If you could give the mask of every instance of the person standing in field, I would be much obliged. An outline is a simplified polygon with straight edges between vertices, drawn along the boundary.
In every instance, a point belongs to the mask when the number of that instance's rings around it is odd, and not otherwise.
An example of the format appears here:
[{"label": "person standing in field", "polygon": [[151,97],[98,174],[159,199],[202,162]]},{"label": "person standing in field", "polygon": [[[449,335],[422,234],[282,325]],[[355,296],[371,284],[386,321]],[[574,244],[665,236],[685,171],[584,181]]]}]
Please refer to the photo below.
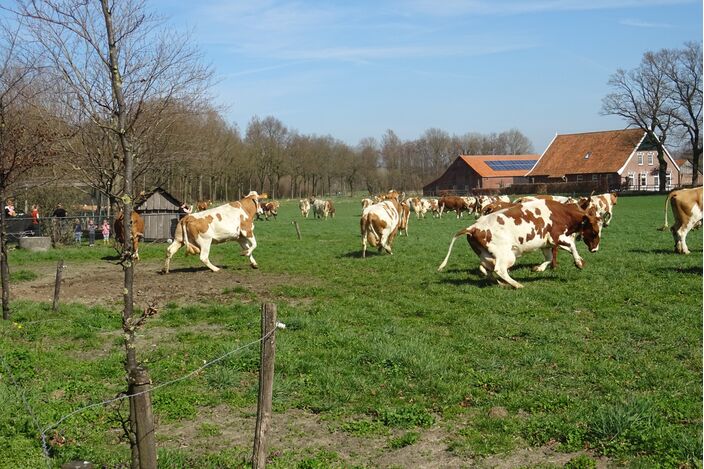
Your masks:
[{"label": "person standing in field", "polygon": [[102,226],[102,230],[101,230],[105,246],[106,245],[107,245],[109,241],[110,235],[110,225],[107,219],[104,219]]},{"label": "person standing in field", "polygon": [[73,230],[74,234],[74,238],[76,245],[80,246],[82,238],[82,226],[80,221],[77,217],[74,221],[74,225]]},{"label": "person standing in field", "polygon": [[96,232],[97,226],[94,222],[93,219],[89,219],[88,222],[87,228],[89,237],[89,247],[93,247],[95,243]]}]

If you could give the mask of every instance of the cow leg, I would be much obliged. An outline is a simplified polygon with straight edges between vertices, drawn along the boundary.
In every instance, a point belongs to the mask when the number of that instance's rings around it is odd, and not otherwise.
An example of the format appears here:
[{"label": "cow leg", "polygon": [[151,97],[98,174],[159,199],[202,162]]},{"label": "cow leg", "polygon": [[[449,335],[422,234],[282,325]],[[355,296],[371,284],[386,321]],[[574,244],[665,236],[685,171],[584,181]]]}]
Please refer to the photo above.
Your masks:
[{"label": "cow leg", "polygon": [[675,241],[675,252],[682,254],[690,254],[689,250],[686,243],[686,236],[690,230],[689,223],[686,225],[681,224],[678,222],[672,227],[672,231],[673,237]]},{"label": "cow leg", "polygon": [[221,270],[209,261],[209,250],[211,245],[212,239],[203,239],[202,237],[198,237],[197,242],[200,247],[200,253],[199,257],[201,261],[209,268],[214,272]]},{"label": "cow leg", "polygon": [[237,239],[242,249],[241,255],[249,258],[251,268],[257,269],[258,265],[252,254],[254,249],[258,246],[254,236],[250,237],[241,236]]},{"label": "cow leg", "polygon": [[550,247],[548,248],[543,248],[542,250],[545,260],[546,261],[531,269],[535,272],[544,272],[548,265],[552,264],[554,259],[553,256],[553,252],[554,248]]},{"label": "cow leg", "polygon": [[577,249],[574,238],[566,236],[561,236],[558,241],[559,247],[571,253],[573,257],[575,265],[578,269],[583,269],[585,264],[584,259],[580,255]]},{"label": "cow leg", "polygon": [[508,269],[515,263],[516,257],[511,253],[507,255],[496,259],[495,264],[494,273],[502,280],[514,288],[523,288],[523,285],[519,283],[513,279],[509,276]]},{"label": "cow leg", "polygon": [[179,241],[174,240],[167,248],[166,253],[165,263],[161,273],[169,273],[170,265],[170,261],[173,255],[180,249],[183,244]]}]

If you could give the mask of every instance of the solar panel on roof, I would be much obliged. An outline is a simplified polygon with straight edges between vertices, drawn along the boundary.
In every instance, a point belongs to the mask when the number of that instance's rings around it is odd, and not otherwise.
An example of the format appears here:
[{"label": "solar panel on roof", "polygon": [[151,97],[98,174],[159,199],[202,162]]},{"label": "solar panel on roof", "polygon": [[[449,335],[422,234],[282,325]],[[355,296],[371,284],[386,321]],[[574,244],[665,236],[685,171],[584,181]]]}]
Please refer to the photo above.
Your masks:
[{"label": "solar panel on roof", "polygon": [[535,160],[490,160],[485,162],[492,170],[497,171],[527,170],[531,170],[538,160]]}]

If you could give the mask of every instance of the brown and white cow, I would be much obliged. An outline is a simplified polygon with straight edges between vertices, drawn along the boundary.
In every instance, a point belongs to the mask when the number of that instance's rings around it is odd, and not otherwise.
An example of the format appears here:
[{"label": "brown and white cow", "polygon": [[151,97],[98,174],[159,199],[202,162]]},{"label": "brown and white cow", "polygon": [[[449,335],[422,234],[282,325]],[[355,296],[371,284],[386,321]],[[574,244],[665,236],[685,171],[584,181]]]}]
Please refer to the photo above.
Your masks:
[{"label": "brown and white cow", "polygon": [[[144,237],[145,225],[144,219],[135,211],[132,211],[131,216],[131,223],[130,227],[132,244],[132,258],[139,261],[139,251],[138,253],[139,240]],[[113,224],[116,242],[120,245],[125,244],[124,216],[124,212],[121,210],[116,217]]]},{"label": "brown and white cow", "polygon": [[326,200],[327,205],[327,209],[328,215],[332,218],[334,218],[336,213],[336,210],[334,204],[332,200]]},{"label": "brown and white cow", "polygon": [[686,237],[690,230],[702,226],[703,202],[703,191],[701,186],[693,188],[677,190],[670,192],[665,202],[665,219],[664,226],[659,229],[663,230],[668,227],[668,220],[667,222],[668,210],[667,206],[670,202],[675,220],[674,224],[670,229],[675,242],[675,253],[690,254],[689,250],[686,243]]},{"label": "brown and white cow", "polygon": [[454,210],[458,219],[461,217],[463,211],[469,211],[469,207],[463,198],[458,196],[444,196],[439,199],[438,204],[440,208],[440,218],[444,212]]},{"label": "brown and white cow", "polygon": [[392,255],[392,245],[401,223],[401,218],[402,208],[397,195],[383,200],[364,209],[360,221],[360,228],[362,240],[362,258],[366,257],[367,244],[377,248],[380,253],[382,249]]},{"label": "brown and white cow", "polygon": [[403,232],[408,237],[408,227],[410,216],[410,202],[407,200],[400,203],[400,211],[399,213],[400,217],[399,228],[399,232]]},{"label": "brown and white cow", "polygon": [[599,249],[601,226],[601,220],[592,207],[586,212],[575,204],[564,204],[548,200],[539,200],[521,204],[483,216],[471,226],[456,233],[451,242],[446,257],[437,270],[442,270],[446,265],[456,238],[466,235],[471,248],[480,258],[480,272],[492,278],[495,273],[500,283],[502,281],[517,289],[523,286],[510,277],[508,271],[522,254],[541,249],[545,257],[545,262],[535,267],[534,271],[544,271],[549,264],[556,268],[557,247],[570,251],[577,267],[582,269],[585,263],[576,248],[575,239],[579,234],[592,253]]},{"label": "brown and white cow", "polygon": [[212,243],[218,243],[230,240],[236,240],[242,248],[241,255],[248,257],[252,268],[259,267],[251,254],[258,244],[253,234],[255,216],[262,213],[257,192],[253,191],[240,200],[185,216],[177,224],[173,243],[167,249],[163,273],[168,273],[172,256],[184,245],[186,246],[186,254],[199,254],[200,260],[214,272],[221,270],[209,261],[209,252]]},{"label": "brown and white cow", "polygon": [[307,219],[311,208],[310,201],[307,199],[300,199],[299,202],[299,209],[301,213],[302,216]]},{"label": "brown and white cow", "polygon": [[[605,193],[603,194],[590,196],[587,200],[591,206],[595,207],[597,214],[604,220],[604,227],[609,225],[613,217],[613,206],[617,205],[618,195],[615,193]],[[585,199],[580,199],[580,205],[583,205]]]},{"label": "brown and white cow", "polygon": [[[266,202],[262,201],[260,205],[262,211],[262,215],[263,215],[266,221],[268,221],[270,216],[272,216],[276,219],[278,211],[280,204],[278,201],[270,201]],[[256,219],[260,219],[260,215],[258,214]]]},{"label": "brown and white cow", "polygon": [[518,203],[523,203],[536,200],[550,200],[562,203],[577,203],[577,200],[571,197],[554,195],[546,194],[541,194],[537,195],[520,197],[513,202]]},{"label": "brown and white cow", "polygon": [[504,195],[495,196],[485,195],[480,195],[475,198],[475,203],[474,210],[476,219],[481,215],[486,206],[492,203],[497,202],[503,202],[507,203],[511,201],[508,196]]}]

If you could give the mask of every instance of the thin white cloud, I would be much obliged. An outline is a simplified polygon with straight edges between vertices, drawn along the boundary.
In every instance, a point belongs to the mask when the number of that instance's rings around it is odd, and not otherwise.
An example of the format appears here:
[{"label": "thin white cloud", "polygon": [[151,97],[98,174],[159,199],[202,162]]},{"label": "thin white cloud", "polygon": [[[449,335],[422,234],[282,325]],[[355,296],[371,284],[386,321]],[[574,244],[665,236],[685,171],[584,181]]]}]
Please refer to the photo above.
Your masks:
[{"label": "thin white cloud", "polygon": [[619,21],[619,24],[626,26],[634,27],[639,28],[671,28],[674,26],[666,23],[655,23],[642,20],[638,19],[626,19]]},{"label": "thin white cloud", "polygon": [[609,10],[623,8],[638,8],[648,6],[664,6],[687,3],[693,3],[694,0],[592,0],[588,1],[580,0],[528,0],[522,1],[508,0],[413,0],[402,2],[405,6],[420,13],[439,16],[476,15],[512,15],[530,13],[569,11],[600,10]]}]

